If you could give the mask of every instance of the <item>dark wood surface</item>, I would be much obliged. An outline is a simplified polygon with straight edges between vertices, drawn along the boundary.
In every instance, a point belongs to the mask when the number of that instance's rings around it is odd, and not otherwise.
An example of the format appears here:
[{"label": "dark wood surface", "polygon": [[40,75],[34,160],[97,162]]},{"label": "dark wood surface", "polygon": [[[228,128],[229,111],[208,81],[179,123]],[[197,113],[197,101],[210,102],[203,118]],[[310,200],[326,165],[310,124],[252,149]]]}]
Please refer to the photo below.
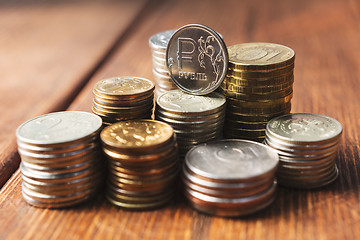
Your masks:
[{"label": "dark wood surface", "polygon": [[[0,90],[1,110],[0,140],[1,179],[8,180],[0,191],[0,239],[107,239],[111,238],[134,239],[360,239],[360,178],[359,174],[360,82],[360,2],[355,0],[253,1],[194,1],[173,1],[85,2],[59,4],[7,5],[0,8],[0,30],[8,34],[0,34],[0,73],[2,86]],[[292,112],[312,112],[330,116],[340,121],[345,129],[336,161],[341,174],[336,182],[326,187],[307,191],[279,187],[276,200],[270,207],[251,216],[233,219],[213,217],[199,213],[189,207],[180,191],[170,204],[160,210],[139,212],[123,210],[108,204],[101,195],[89,203],[69,209],[49,210],[30,207],[21,197],[21,178],[18,170],[9,178],[15,168],[6,167],[18,163],[15,141],[15,129],[22,122],[34,116],[51,111],[63,109],[90,111],[94,83],[105,77],[129,75],[152,79],[150,50],[148,46],[148,38],[153,34],[164,30],[177,28],[188,23],[201,23],[209,26],[222,34],[228,46],[239,43],[260,41],[284,44],[294,49],[296,53],[295,82]]]}]

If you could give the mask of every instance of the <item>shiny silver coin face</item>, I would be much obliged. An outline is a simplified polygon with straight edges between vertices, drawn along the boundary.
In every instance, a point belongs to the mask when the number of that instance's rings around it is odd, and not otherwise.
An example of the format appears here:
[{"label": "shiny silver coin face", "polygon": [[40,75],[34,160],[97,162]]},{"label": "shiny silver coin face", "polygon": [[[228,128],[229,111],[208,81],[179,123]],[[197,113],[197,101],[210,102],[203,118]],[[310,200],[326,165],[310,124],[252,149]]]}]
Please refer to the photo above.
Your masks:
[{"label": "shiny silver coin face", "polygon": [[102,124],[102,119],[94,114],[85,112],[75,111],[66,111],[64,112],[56,112],[36,117],[24,123],[18,127],[16,134],[19,142],[20,141],[33,144],[55,144],[73,141],[89,136],[100,129]]},{"label": "shiny silver coin face", "polygon": [[218,93],[212,93],[206,96],[198,96],[185,93],[180,90],[172,90],[165,93],[158,97],[157,103],[161,108],[171,112],[192,113],[198,113],[210,111],[217,109],[226,104],[226,98],[222,95]]},{"label": "shiny silver coin face", "polygon": [[149,42],[149,44],[151,48],[160,49],[166,49],[167,46],[170,39],[176,30],[168,30],[166,31],[160,32],[150,37]]},{"label": "shiny silver coin face", "polygon": [[269,121],[266,131],[270,135],[280,140],[287,142],[305,143],[314,142],[318,142],[330,140],[334,139],[340,136],[342,132],[342,125],[336,120],[332,118],[322,115],[310,113],[293,113],[281,116],[280,116]]},{"label": "shiny silver coin face", "polygon": [[197,95],[205,95],[217,89],[225,77],[227,71],[228,61],[228,54],[226,46],[220,35],[213,30],[203,25],[191,24],[178,29],[173,35],[169,41],[166,53],[166,63],[172,78],[177,86],[185,92]]},{"label": "shiny silver coin face", "polygon": [[277,167],[279,162],[279,158],[276,152],[271,148],[259,143],[243,140],[236,140],[221,140],[198,145],[191,149],[187,154],[185,160],[186,166],[192,171],[197,174],[207,178],[228,180],[237,179],[249,179],[267,174],[269,172],[274,171]]}]

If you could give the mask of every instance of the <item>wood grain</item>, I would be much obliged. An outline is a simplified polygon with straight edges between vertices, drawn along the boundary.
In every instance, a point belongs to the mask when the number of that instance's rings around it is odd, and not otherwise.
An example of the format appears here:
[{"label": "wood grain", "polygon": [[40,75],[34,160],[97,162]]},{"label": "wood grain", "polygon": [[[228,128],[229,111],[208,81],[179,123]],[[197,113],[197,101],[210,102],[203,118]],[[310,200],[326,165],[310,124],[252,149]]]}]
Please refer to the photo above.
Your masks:
[{"label": "wood grain", "polygon": [[135,19],[144,5],[145,1],[78,1],[73,3],[69,1],[54,1],[50,4],[45,2],[41,3],[33,1],[27,2],[22,1],[6,2],[0,3],[0,77],[1,81],[0,96],[0,156],[0,187],[18,167],[19,157],[16,153],[15,130],[22,122],[36,116],[53,111],[65,110],[69,104],[86,82],[91,74],[98,68],[121,36]]},{"label": "wood grain", "polygon": [[276,201],[268,208],[251,216],[239,218],[225,218],[213,217],[199,213],[189,207],[180,191],[169,205],[159,210],[139,212],[123,210],[108,204],[101,195],[93,201],[78,207],[60,210],[46,210],[30,207],[21,198],[20,174],[18,170],[0,192],[0,239],[108,239],[112,238],[133,239],[302,239],[360,239],[360,195],[359,157],[360,99],[359,93],[360,61],[358,54],[360,50],[360,30],[359,26],[360,12],[360,4],[356,1],[329,0],[285,1],[238,1],[234,0],[220,1],[186,1],[169,1],[159,5],[150,6],[104,65],[95,74],[73,102],[69,109],[74,110],[90,110],[92,98],[91,90],[95,82],[105,77],[123,75],[129,75],[152,78],[150,52],[147,41],[152,34],[160,31],[179,27],[187,23],[201,23],[210,26],[222,34],[228,45],[252,41],[262,41],[280,43],[291,47],[296,51],[295,86],[293,104],[293,112],[313,112],[327,115],[338,119],[344,126],[343,140],[337,155],[337,164],[341,174],[336,182],[324,188],[309,191],[292,189],[279,187]]}]

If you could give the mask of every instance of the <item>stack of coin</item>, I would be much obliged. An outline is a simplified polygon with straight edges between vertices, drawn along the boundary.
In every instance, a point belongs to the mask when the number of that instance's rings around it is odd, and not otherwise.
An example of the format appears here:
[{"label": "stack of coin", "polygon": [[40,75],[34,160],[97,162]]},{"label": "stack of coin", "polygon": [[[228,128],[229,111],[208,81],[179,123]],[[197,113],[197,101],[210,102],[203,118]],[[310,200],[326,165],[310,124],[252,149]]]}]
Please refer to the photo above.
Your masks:
[{"label": "stack of coin", "polygon": [[177,176],[179,171],[177,146],[174,131],[168,124],[153,120],[133,120],[119,122],[105,128],[101,133],[101,139],[103,143],[103,149],[108,159],[108,165],[109,169],[108,176],[106,198],[113,204],[124,208],[137,210],[144,209],[150,209],[162,206],[170,200],[173,195]]},{"label": "stack of coin", "polygon": [[73,111],[52,113],[34,118],[22,124],[17,130],[17,136],[18,150],[21,157],[22,190],[24,199],[30,204],[37,207],[54,208],[60,208],[75,205],[88,199],[94,195],[103,181],[104,162],[102,156],[99,138],[99,135],[102,124],[101,118],[91,113]]},{"label": "stack of coin", "polygon": [[154,77],[156,85],[156,95],[158,96],[165,92],[170,90],[177,89],[177,87],[171,78],[168,70],[166,64],[166,49],[169,41],[173,34],[174,34],[175,30],[169,30],[162,32],[158,33],[150,37],[149,41],[149,45],[151,49],[152,54],[153,70]]},{"label": "stack of coin", "polygon": [[245,140],[238,140],[224,140],[207,143],[196,146],[187,153],[183,170],[183,180],[185,188],[185,194],[192,206],[199,211],[220,216],[239,216],[249,214],[262,209],[272,203],[275,197],[275,191],[276,187],[275,174],[279,160],[277,153],[272,149],[262,144]]},{"label": "stack of coin", "polygon": [[267,122],[274,117],[289,113],[291,109],[291,101],[293,93],[294,69],[294,64],[295,54],[293,50],[287,47],[281,45],[269,43],[245,43],[228,47],[229,55],[229,66],[227,75],[221,85],[221,89],[227,99],[227,107],[224,134],[226,138],[239,138],[257,141],[263,141]]},{"label": "stack of coin", "polygon": [[109,125],[116,122],[124,120],[141,119],[150,119],[152,114],[154,97],[154,93],[153,93],[155,86],[151,81],[143,78],[133,77],[114,77],[99,81],[95,86],[93,91],[94,95],[92,111],[102,118],[104,124]]},{"label": "stack of coin", "polygon": [[225,117],[225,110],[226,100],[224,96],[218,93],[213,92],[213,93],[203,96],[192,95],[185,93],[178,89],[169,91],[161,95],[157,98],[155,110],[155,119],[165,122],[172,126],[176,134],[179,147],[179,152],[181,157],[184,157],[187,151],[191,149],[194,145],[222,138],[223,125]]},{"label": "stack of coin", "polygon": [[266,129],[266,137],[264,143],[277,151],[280,158],[280,164],[277,173],[277,177],[279,184],[290,187],[299,188],[317,188],[328,184],[334,181],[338,175],[338,170],[335,162],[336,158],[336,154],[341,136],[342,130],[342,126],[337,120],[323,115],[308,113],[296,113],[281,116],[270,120]]}]

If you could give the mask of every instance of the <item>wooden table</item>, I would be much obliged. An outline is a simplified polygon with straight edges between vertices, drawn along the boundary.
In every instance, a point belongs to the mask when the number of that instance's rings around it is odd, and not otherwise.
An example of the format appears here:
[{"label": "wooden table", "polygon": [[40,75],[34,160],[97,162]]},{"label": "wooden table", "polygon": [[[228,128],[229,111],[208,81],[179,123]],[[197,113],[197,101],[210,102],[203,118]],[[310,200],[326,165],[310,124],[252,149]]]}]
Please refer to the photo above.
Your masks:
[{"label": "wooden table", "polygon": [[[0,195],[0,239],[204,239],[360,239],[360,173],[359,150],[360,106],[360,0],[274,0],[180,1],[130,1],[0,1],[0,183],[2,187]],[[294,49],[296,53],[295,82],[292,112],[312,112],[330,116],[340,121],[344,128],[343,137],[336,161],[340,171],[339,179],[328,187],[307,191],[279,187],[276,201],[267,209],[247,217],[232,219],[207,216],[190,208],[180,193],[167,207],[153,211],[136,212],[123,210],[109,204],[100,196],[91,202],[74,208],[58,210],[39,209],[30,206],[21,198],[21,179],[18,168],[20,159],[16,149],[15,129],[26,120],[49,112],[63,110],[81,110],[90,111],[92,103],[92,90],[94,83],[105,77],[129,75],[152,79],[152,65],[148,40],[151,35],[164,30],[177,28],[188,23],[201,23],[209,26],[221,33],[228,46],[239,43],[260,41],[284,44]]]}]

